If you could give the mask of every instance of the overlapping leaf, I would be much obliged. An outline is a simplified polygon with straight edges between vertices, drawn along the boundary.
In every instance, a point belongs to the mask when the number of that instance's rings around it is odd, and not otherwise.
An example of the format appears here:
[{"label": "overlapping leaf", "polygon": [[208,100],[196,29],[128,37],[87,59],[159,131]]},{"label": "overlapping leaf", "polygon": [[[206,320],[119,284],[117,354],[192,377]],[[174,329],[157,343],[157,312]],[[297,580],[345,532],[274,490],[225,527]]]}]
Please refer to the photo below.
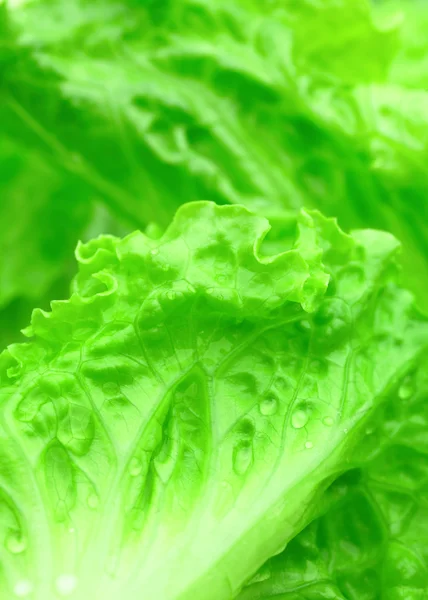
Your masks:
[{"label": "overlapping leaf", "polygon": [[262,259],[258,254],[268,223],[240,208],[198,203],[184,206],[163,236],[156,240],[137,232],[122,240],[106,236],[78,248],[80,269],[70,301],[52,303],[52,312],[35,311],[27,334],[33,338],[27,345],[12,345],[1,357],[2,436],[3,470],[0,482],[5,504],[1,524],[6,546],[1,592],[6,596],[28,587],[36,600],[64,595],[135,598],[142,594],[163,599],[229,599],[269,556],[279,551],[307,522],[326,483],[345,467],[365,421],[394,383],[413,365],[426,337],[425,325],[413,312],[411,296],[394,285],[397,242],[387,233],[363,231],[347,236],[320,214],[302,214],[295,249]]},{"label": "overlapping leaf", "polygon": [[357,447],[350,459],[350,470],[331,485],[319,512],[325,512],[291,542],[284,552],[268,561],[238,598],[242,600],[266,600],[273,598],[292,600],[313,600],[319,598],[335,600],[422,600],[428,594],[428,558],[426,542],[428,521],[427,463],[428,440],[427,367],[424,362],[415,372],[409,375],[374,416],[372,423],[365,429],[363,442]]},{"label": "overlapping leaf", "polygon": [[386,80],[399,40],[390,20],[375,25],[368,5],[359,1],[269,2],[262,11],[256,3],[237,0],[231,4],[201,0],[171,1],[165,4],[98,0],[89,4],[78,0],[46,2],[37,0],[9,12],[15,50],[5,73],[6,104],[13,135],[30,137],[39,152],[46,152],[56,167],[77,175],[104,202],[136,228],[155,220],[165,228],[178,205],[192,200],[209,199],[221,203],[240,203],[270,218],[278,236],[289,230],[300,206],[316,207],[337,218],[344,227],[374,227],[393,231],[404,243],[405,275],[425,305],[426,289],[417,273],[427,273],[426,253],[427,185],[426,91],[390,87]]}]

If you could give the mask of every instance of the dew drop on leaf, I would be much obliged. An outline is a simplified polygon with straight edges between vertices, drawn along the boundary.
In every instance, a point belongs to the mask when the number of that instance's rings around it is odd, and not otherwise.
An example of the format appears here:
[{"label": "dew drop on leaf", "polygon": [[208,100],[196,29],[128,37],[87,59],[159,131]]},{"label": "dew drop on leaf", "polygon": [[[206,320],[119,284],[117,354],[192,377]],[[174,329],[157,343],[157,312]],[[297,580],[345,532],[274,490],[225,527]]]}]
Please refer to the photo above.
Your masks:
[{"label": "dew drop on leaf", "polygon": [[150,253],[152,256],[156,256],[159,252],[159,250],[155,248],[151,250]]},{"label": "dew drop on leaf", "polygon": [[311,441],[307,441],[305,444],[305,448],[308,449],[312,449],[313,447],[313,443]]},{"label": "dew drop on leaf", "polygon": [[325,417],[324,417],[323,421],[322,421],[325,426],[329,427],[333,426],[334,422],[334,419],[332,417],[328,416],[327,416]]},{"label": "dew drop on leaf", "polygon": [[308,413],[301,409],[297,409],[292,415],[291,419],[291,423],[294,428],[296,429],[300,429],[304,427],[308,422],[309,418]]},{"label": "dew drop on leaf", "polygon": [[7,550],[13,554],[17,554],[21,553],[25,550],[27,546],[26,539],[22,536],[20,532],[16,531],[12,531],[7,535],[5,543]]},{"label": "dew drop on leaf", "polygon": [[272,396],[265,399],[260,403],[259,408],[261,414],[265,416],[269,416],[274,414],[277,412],[278,408],[278,402],[276,398]]}]

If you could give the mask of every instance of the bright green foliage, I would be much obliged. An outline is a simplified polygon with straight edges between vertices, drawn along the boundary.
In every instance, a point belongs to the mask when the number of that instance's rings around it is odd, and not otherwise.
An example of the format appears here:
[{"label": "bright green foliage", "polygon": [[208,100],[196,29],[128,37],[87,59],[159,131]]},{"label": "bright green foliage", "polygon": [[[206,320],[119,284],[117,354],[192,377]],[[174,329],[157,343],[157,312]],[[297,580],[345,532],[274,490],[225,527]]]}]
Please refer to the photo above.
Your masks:
[{"label": "bright green foliage", "polygon": [[[343,227],[373,227],[392,231],[404,244],[404,276],[418,295],[422,308],[426,305],[428,214],[426,195],[428,185],[427,90],[419,52],[413,62],[411,82],[396,73],[403,54],[414,56],[412,44],[421,44],[422,33],[414,38],[412,22],[423,23],[420,15],[400,27],[387,11],[375,11],[376,21],[366,0],[272,0],[261,3],[247,0],[202,0],[134,1],[32,0],[8,12],[8,50],[4,59],[2,127],[12,136],[34,146],[66,181],[72,173],[74,197],[91,196],[104,203],[133,229],[145,227],[152,220],[166,227],[180,203],[203,199],[244,205],[270,219],[276,237],[293,229],[296,216],[301,206],[317,208],[337,218]],[[67,244],[59,255],[67,255]],[[428,14],[422,7],[417,14]]]},{"label": "bright green foliage", "polygon": [[313,600],[321,598],[333,600],[422,600],[428,596],[428,444],[427,364],[408,376],[392,395],[386,404],[378,409],[370,425],[366,427],[364,440],[352,455],[350,471],[335,481],[326,494],[321,511],[328,510],[293,540],[284,552],[268,561],[245,590],[238,596],[239,600]]},{"label": "bright green foliage", "polygon": [[[91,213],[91,203],[77,180],[71,178],[65,179],[54,171],[38,153],[26,151],[24,144],[16,144],[7,139],[2,139],[0,174],[2,186],[2,200],[0,204],[0,223],[9,225],[2,228],[0,243],[0,255],[6,259],[0,262],[0,309],[15,297],[31,296],[37,303],[50,286],[51,282],[60,277],[71,278],[72,258],[76,237],[80,236],[89,220]],[[29,268],[29,257],[31,257],[31,268]],[[71,262],[68,269],[63,266]],[[35,186],[41,187],[34,193]]]},{"label": "bright green foliage", "polygon": [[[119,600],[425,600],[428,596],[428,409],[427,324],[418,316],[400,280],[411,286],[424,313],[428,305],[428,6],[420,0],[301,0],[0,0],[0,349],[17,338],[35,305],[47,309],[50,299],[68,298],[77,239],[79,267],[69,300],[52,302],[52,312],[34,311],[27,345],[11,345],[0,357],[0,598],[36,600]],[[315,207],[347,229],[372,227],[392,232],[404,249],[389,234],[366,230],[346,235]],[[172,219],[178,206],[202,198],[219,204],[188,204]]]},{"label": "bright green foliage", "polygon": [[416,364],[428,331],[413,309],[411,296],[396,286],[396,240],[386,233],[363,230],[346,236],[333,222],[316,213],[301,213],[298,237],[294,249],[261,259],[259,251],[269,223],[239,207],[219,207],[208,202],[185,205],[161,238],[156,239],[137,232],[121,240],[107,235],[78,247],[79,270],[70,300],[52,303],[52,312],[35,311],[26,335],[32,337],[28,344],[11,346],[0,357],[0,391],[3,415],[0,442],[2,511],[0,525],[4,544],[0,590],[3,597],[28,596],[35,600],[47,600],[68,595],[83,600],[93,598],[133,600],[140,597],[179,600],[228,600],[267,558],[278,552],[309,520],[326,485],[349,465],[355,447],[381,401]]},{"label": "bright green foliage", "polygon": [[400,23],[400,45],[399,50],[391,66],[390,77],[392,81],[404,86],[427,91],[428,87],[428,39],[426,34],[428,25],[428,12],[425,0],[379,0],[374,5],[376,18],[383,22],[387,19],[392,22]]}]

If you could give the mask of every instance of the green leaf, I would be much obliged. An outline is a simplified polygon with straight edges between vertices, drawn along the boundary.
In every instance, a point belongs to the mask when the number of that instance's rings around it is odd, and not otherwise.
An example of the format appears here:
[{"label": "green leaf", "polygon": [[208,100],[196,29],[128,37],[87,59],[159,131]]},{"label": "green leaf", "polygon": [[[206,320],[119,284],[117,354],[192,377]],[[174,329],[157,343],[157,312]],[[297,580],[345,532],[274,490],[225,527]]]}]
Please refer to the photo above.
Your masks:
[{"label": "green leaf", "polygon": [[[372,10],[367,2],[344,0],[269,2],[262,11],[252,2],[169,1],[162,9],[155,3],[96,1],[89,5],[78,0],[36,0],[8,10],[8,50],[4,59],[2,126],[10,136],[31,145],[66,178],[71,175],[132,228],[143,228],[151,221],[165,227],[180,203],[203,199],[243,205],[269,218],[274,228],[273,237],[281,237],[302,206],[313,207],[338,218],[342,227],[372,227],[391,231],[403,244],[404,278],[417,294],[422,308],[426,305],[428,268],[426,240],[428,139],[425,132],[427,93],[422,81],[417,90],[390,84],[400,48],[398,21]],[[409,34],[405,33],[400,45],[407,49]]]},{"label": "green leaf", "polygon": [[0,216],[0,254],[2,258],[0,262],[0,349],[19,339],[19,329],[27,324],[35,304],[48,308],[48,301],[53,297],[67,297],[69,293],[69,282],[74,273],[73,250],[79,237],[84,236],[85,231],[94,217],[94,207],[92,201],[77,178],[61,176],[37,151],[30,151],[24,144],[3,136],[0,154],[0,177],[1,183]]},{"label": "green leaf", "polygon": [[203,199],[243,205],[270,218],[278,236],[302,206],[317,208],[338,219],[342,227],[371,227],[389,230],[404,243],[404,276],[418,295],[422,307],[426,305],[426,281],[428,274],[425,223],[427,219],[427,186],[426,85],[412,91],[388,82],[400,44],[397,21],[375,13],[376,21],[367,2],[341,0],[270,2],[262,10],[252,2],[169,1],[162,9],[155,3],[95,1],[89,5],[77,0],[34,1],[9,11],[12,40],[4,75],[6,128],[10,135],[27,138],[61,170],[79,177],[109,209],[127,220],[131,227],[144,228],[151,220],[165,227],[180,203]]},{"label": "green leaf", "polygon": [[[403,244],[403,278],[417,294],[421,309],[427,309],[427,165],[428,160],[426,68],[424,64],[426,8],[422,2],[400,2],[406,21],[398,28],[393,1],[373,10],[358,0],[305,0],[267,3],[194,0],[156,2],[35,0],[1,7],[1,177],[0,278],[0,345],[15,338],[33,304],[47,307],[47,298],[64,296],[73,269],[71,254],[77,240],[149,226],[147,237],[137,233],[123,241],[108,236],[78,248],[80,268],[70,301],[53,304],[53,314],[37,310],[27,334],[36,336],[27,346],[11,346],[1,359],[5,413],[1,452],[2,594],[47,600],[53,593],[95,595],[110,587],[110,573],[118,574],[118,596],[136,597],[140,584],[154,597],[228,599],[266,558],[283,547],[321,509],[326,513],[272,563],[273,577],[243,594],[292,594],[309,597],[411,599],[425,597],[426,557],[422,542],[426,520],[424,487],[410,491],[407,475],[416,472],[423,482],[423,455],[407,451],[425,440],[423,403],[411,414],[412,432],[402,444],[395,434],[408,424],[407,413],[391,417],[382,408],[373,438],[380,449],[395,440],[386,454],[368,454],[366,429],[374,429],[372,412],[385,396],[396,399],[398,380],[416,363],[426,327],[412,312],[410,297],[398,288],[395,266],[396,244],[390,236],[367,231],[346,235],[317,213],[298,213],[301,206],[320,208],[346,228],[375,227],[393,232]],[[244,206],[269,217],[273,229],[261,243],[267,225],[242,210],[187,207],[161,237],[178,205],[201,198]],[[404,484],[398,500],[380,496],[370,481],[372,476]],[[152,539],[157,542],[139,577],[127,573],[140,558]],[[354,470],[323,493],[330,481],[351,466]],[[275,484],[279,506],[268,512]],[[224,435],[217,439],[211,433],[217,426]],[[415,518],[407,515],[410,495]],[[213,375],[217,362],[227,365]],[[214,474],[206,465],[216,459]]]},{"label": "green leaf", "polygon": [[[43,161],[39,154],[26,151],[23,144],[18,145],[6,138],[2,140],[0,176],[2,183],[2,201],[0,205],[0,222],[6,225],[1,227],[0,254],[8,259],[0,262],[0,309],[16,297],[29,297],[37,300],[44,295],[54,281],[60,278],[66,278],[68,269],[70,279],[73,272],[73,263],[71,259],[76,240],[86,227],[91,217],[92,209],[91,203],[78,181],[71,178],[65,179],[55,172],[50,165]],[[34,196],[33,192],[36,185],[41,188]],[[27,269],[30,262],[32,269]]]},{"label": "green leaf", "polygon": [[96,202],[92,193],[78,178],[59,172],[36,151],[29,151],[23,143],[19,144],[7,138],[2,138],[0,173],[2,185],[2,198],[0,205],[0,253],[4,260],[0,261],[0,349],[18,338],[20,328],[27,324],[35,304],[47,308],[52,297],[68,297],[70,281],[75,272],[73,252],[78,239],[88,239],[102,232],[126,232],[130,229],[117,220],[100,204]]},{"label": "green leaf", "polygon": [[428,555],[426,543],[428,520],[427,460],[428,452],[428,371],[426,360],[416,371],[407,376],[375,414],[372,422],[365,429],[364,443],[360,444],[353,453],[350,466],[351,470],[333,483],[324,497],[320,516],[290,543],[284,552],[268,561],[239,596],[239,600],[266,600],[274,597],[288,600],[326,598],[333,600],[423,599],[428,591]]},{"label": "green leaf", "polygon": [[[75,0],[66,3],[57,0],[48,7],[40,0],[12,12],[11,18],[18,35],[17,47],[24,49],[24,60],[14,61],[6,79],[14,101],[11,108],[23,116],[29,113],[40,130],[51,133],[46,150],[60,145],[65,164],[70,162],[64,147],[78,155],[82,176],[101,191],[105,200],[134,219],[136,225],[155,219],[166,225],[179,203],[205,198],[222,203],[241,203],[270,217],[289,214],[305,204],[313,204],[321,191],[323,204],[346,201],[349,191],[347,181],[339,179],[331,167],[350,174],[368,164],[348,138],[360,123],[348,85],[383,80],[396,33],[378,31],[372,23],[369,10],[358,2],[288,3],[285,8],[273,1],[262,15],[254,3],[169,2],[167,10],[158,9],[155,4],[115,3],[98,0],[89,6]],[[344,22],[353,22],[353,29],[340,28],[333,41],[325,32]],[[49,80],[49,103],[39,101],[47,95],[46,89],[40,90],[39,79]],[[356,65],[367,64],[367,52],[372,56],[368,67],[355,69]],[[364,189],[353,182],[355,197]],[[383,53],[369,51],[374,44],[383,49]],[[316,181],[320,168],[324,184]],[[344,62],[336,61],[338,50]],[[28,61],[30,55],[37,66]]]},{"label": "green leaf", "polygon": [[400,41],[399,50],[390,68],[390,77],[394,82],[407,87],[426,90],[428,86],[428,42],[426,34],[428,23],[428,11],[424,0],[380,0],[374,4],[376,17],[381,21],[401,22],[400,33]]},{"label": "green leaf", "polygon": [[293,250],[261,258],[260,249],[269,224],[241,207],[219,207],[209,202],[184,205],[162,237],[155,239],[136,232],[121,240],[107,235],[78,247],[79,270],[70,300],[52,302],[52,313],[36,310],[26,334],[32,338],[27,344],[10,346],[0,357],[0,391],[2,408],[0,489],[3,497],[0,534],[5,540],[0,587],[3,596],[31,594],[35,600],[65,596],[136,599],[141,593],[149,598],[219,600],[231,598],[266,559],[276,553],[306,525],[325,487],[348,466],[354,447],[380,401],[414,365],[426,339],[426,325],[414,312],[411,296],[395,285],[397,241],[385,232],[359,231],[347,236],[319,213],[301,213],[298,239]]}]

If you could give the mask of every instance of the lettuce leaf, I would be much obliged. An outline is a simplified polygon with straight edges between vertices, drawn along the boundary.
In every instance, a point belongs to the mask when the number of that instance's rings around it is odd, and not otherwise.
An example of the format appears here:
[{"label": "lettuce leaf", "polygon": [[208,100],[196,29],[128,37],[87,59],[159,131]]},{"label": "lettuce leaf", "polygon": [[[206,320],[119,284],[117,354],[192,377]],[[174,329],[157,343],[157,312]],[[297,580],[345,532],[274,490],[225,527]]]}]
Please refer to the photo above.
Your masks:
[{"label": "lettuce leaf", "polygon": [[[313,3],[307,2],[270,3],[262,15],[256,4],[244,2],[171,1],[163,10],[155,3],[114,2],[101,0],[91,3],[57,0],[48,4],[38,0],[12,12],[11,18],[24,59],[14,63],[6,78],[15,108],[31,114],[43,131],[56,133],[48,144],[55,153],[57,142],[78,155],[84,177],[95,182],[114,182],[114,189],[104,185],[105,200],[138,219],[155,220],[166,226],[179,203],[205,198],[221,203],[240,203],[269,217],[286,216],[306,204],[328,209],[328,202],[345,203],[348,195],[358,197],[369,186],[359,187],[358,174],[371,178],[364,147],[357,152],[353,140],[361,121],[352,94],[352,86],[383,81],[395,46],[395,32],[376,30],[367,7],[357,1]],[[46,89],[40,90],[38,73],[49,82],[50,104],[38,100],[46,95]],[[353,22],[353,28],[340,28],[334,39],[325,33],[342,22]]]},{"label": "lettuce leaf", "polygon": [[2,517],[0,525],[5,544],[0,577],[1,595],[47,599],[65,596],[133,599],[142,595],[152,598],[225,600],[236,594],[262,563],[277,552],[307,524],[325,487],[346,467],[375,410],[405,374],[415,366],[427,340],[427,324],[414,312],[412,296],[397,286],[397,242],[390,234],[368,230],[345,234],[330,220],[316,212],[299,215],[299,235],[293,250],[263,258],[259,252],[269,223],[241,207],[220,207],[210,203],[184,205],[163,235],[155,240],[137,231],[122,240],[108,235],[78,247],[79,270],[70,300],[52,302],[52,312],[34,311],[27,344],[11,345],[0,357],[1,428],[0,432]]},{"label": "lettuce leaf", "polygon": [[426,34],[428,23],[428,11],[424,0],[378,0],[374,5],[374,14],[377,19],[383,21],[397,22],[401,24],[399,49],[390,67],[390,80],[407,88],[428,89],[428,42]]},{"label": "lettuce leaf", "polygon": [[[92,210],[90,199],[77,181],[70,178],[66,179],[59,174],[35,152],[27,151],[24,145],[2,138],[0,177],[2,182],[2,194],[3,200],[0,204],[0,222],[9,226],[1,228],[0,253],[8,259],[0,262],[0,307],[7,305],[10,300],[16,297],[28,296],[37,301],[45,294],[53,281],[60,277],[67,277],[67,265],[71,279],[73,263],[70,259],[74,250],[76,237],[80,236],[89,222]],[[33,194],[36,185],[40,186],[40,190]],[[30,270],[28,269],[29,257],[32,257]]]},{"label": "lettuce leaf", "polygon": [[4,224],[0,229],[0,253],[3,258],[0,262],[0,348],[18,339],[19,329],[27,325],[34,304],[47,309],[51,298],[68,297],[70,280],[75,273],[73,254],[77,239],[90,239],[102,232],[121,233],[129,231],[129,227],[112,217],[111,213],[103,207],[79,178],[59,172],[35,150],[30,150],[23,144],[3,137],[0,155],[0,179],[2,183],[0,207],[0,223]]},{"label": "lettuce leaf", "polygon": [[12,43],[4,75],[6,128],[10,135],[27,138],[61,170],[73,173],[132,228],[142,228],[152,221],[166,227],[179,204],[202,199],[243,205],[269,218],[276,238],[293,228],[301,206],[318,208],[347,228],[368,227],[389,230],[403,242],[404,277],[425,307],[428,296],[427,230],[428,142],[426,127],[428,95],[423,79],[410,85],[395,75],[395,66],[410,44],[406,26],[401,38],[397,21],[358,0],[341,0],[269,2],[261,9],[257,3],[241,1],[171,0],[167,3],[100,0],[88,3],[77,0],[33,0],[7,12]]},{"label": "lettuce leaf", "polygon": [[[311,282],[298,298],[301,305],[321,316],[329,297],[350,301],[359,327],[369,309],[364,296],[351,301],[352,293],[364,286],[381,315],[396,303],[403,312],[409,300],[394,288],[387,300],[380,274],[365,276],[368,256],[339,249],[350,242],[317,214],[298,217],[300,206],[318,207],[348,228],[375,227],[391,231],[403,242],[403,277],[418,296],[420,309],[428,306],[427,85],[425,24],[428,12],[423,1],[377,2],[373,13],[367,3],[354,0],[295,1],[258,3],[192,0],[163,2],[34,0],[16,7],[1,5],[1,201],[0,251],[9,258],[0,262],[0,347],[15,339],[34,304],[47,308],[49,298],[68,297],[68,283],[74,270],[72,251],[78,238],[89,239],[102,232],[121,234],[154,222],[148,236],[159,240],[178,205],[205,197],[221,204],[242,204],[270,218],[273,228],[257,251],[262,261],[293,246],[296,227],[300,227],[300,241],[294,248],[305,263]],[[426,597],[426,555],[422,543],[426,520],[424,487],[413,488],[403,474],[416,472],[422,480],[426,425],[423,401],[409,414],[397,405],[398,382],[385,407],[364,420],[369,436],[350,428],[355,445],[337,453],[333,467],[301,495],[307,497],[307,514],[293,514],[292,527],[278,525],[270,543],[279,547],[263,547],[263,535],[254,545],[254,557],[238,569],[229,589],[236,591],[264,560],[281,547],[321,509],[324,514],[261,570],[242,596],[261,599],[276,594],[301,597],[410,599]],[[74,515],[79,504],[82,524],[87,517],[80,503],[81,472],[93,473],[80,465],[64,439],[75,426],[87,436],[86,409],[77,415],[55,395],[49,402],[40,401],[28,428],[43,431],[37,476],[48,491],[45,505],[59,504]],[[87,589],[78,569],[55,563],[46,577],[36,576],[33,557],[40,549],[40,538],[24,529],[39,508],[26,508],[25,516],[6,498],[4,534],[7,548],[20,548],[33,538],[30,559],[26,549],[5,556],[28,561],[25,568],[8,563],[4,595],[48,597],[54,580],[59,594]],[[57,469],[70,474],[71,490],[50,498],[58,474],[47,483],[44,456],[61,427],[59,439],[68,457]],[[398,360],[382,347],[377,324],[352,334],[351,346],[358,348],[364,335],[377,338],[367,343],[379,367],[411,364],[407,354]],[[97,287],[83,265],[73,287],[78,297],[110,289],[102,275]],[[83,527],[63,526],[44,547],[59,555]],[[114,419],[128,427],[130,408],[119,392],[106,397]],[[315,410],[309,398],[292,400],[275,389],[275,400],[283,407],[296,402],[296,422]],[[337,379],[321,368],[331,350],[326,340],[319,348],[320,369],[311,374],[319,387]],[[35,373],[37,367],[15,345],[5,355],[8,370],[16,359]],[[104,511],[111,498],[88,491],[94,513]],[[403,343],[391,319],[385,328],[383,343]],[[331,278],[325,299],[309,294],[312,284],[321,293],[324,268]],[[403,489],[381,496],[378,483],[381,476],[386,487],[403,480]],[[121,242],[105,237],[97,253],[114,252]],[[69,355],[68,347],[77,342],[66,337],[57,340],[58,354]],[[331,236],[341,259],[334,265],[325,240]],[[330,479],[350,467],[350,472],[321,494]],[[228,255],[211,263],[219,278]],[[347,340],[347,327],[332,343],[335,348]],[[85,555],[91,557],[99,541],[96,534]],[[403,444],[395,435],[413,424]],[[318,442],[318,431],[309,430],[307,443]],[[310,219],[317,223],[316,242],[311,237]],[[82,317],[87,327],[86,337],[97,324]],[[381,242],[365,233],[365,246]],[[45,387],[43,375],[37,372],[35,386]],[[379,444],[379,453],[369,451],[370,439]],[[305,352],[305,337],[292,353]],[[43,312],[36,312],[33,320],[41,327]],[[74,553],[85,551],[80,535]],[[323,330],[313,315],[306,323]],[[384,385],[392,379],[391,370],[384,371]],[[407,451],[419,439],[417,455]],[[256,314],[243,320],[275,318]],[[248,434],[242,434],[243,447],[249,449]],[[217,600],[221,596],[214,583],[211,592]],[[244,403],[250,393],[238,388]],[[118,546],[132,552],[121,537]],[[115,560],[115,548],[104,553]],[[26,386],[17,374],[17,387]],[[367,398],[376,396],[370,385]],[[13,509],[20,518],[10,521]],[[172,281],[161,279],[161,289]],[[322,259],[313,248],[322,247]],[[244,500],[251,497],[243,485]],[[128,524],[116,523],[119,532]]]},{"label": "lettuce leaf", "polygon": [[336,600],[422,600],[428,594],[428,553],[426,544],[428,521],[427,457],[428,453],[428,366],[425,361],[417,370],[407,377],[375,414],[372,423],[365,429],[365,442],[357,446],[351,460],[350,470],[334,482],[326,494],[320,516],[290,543],[284,552],[268,561],[239,596],[239,600],[266,600],[272,598],[292,600],[311,600],[321,598]]}]

